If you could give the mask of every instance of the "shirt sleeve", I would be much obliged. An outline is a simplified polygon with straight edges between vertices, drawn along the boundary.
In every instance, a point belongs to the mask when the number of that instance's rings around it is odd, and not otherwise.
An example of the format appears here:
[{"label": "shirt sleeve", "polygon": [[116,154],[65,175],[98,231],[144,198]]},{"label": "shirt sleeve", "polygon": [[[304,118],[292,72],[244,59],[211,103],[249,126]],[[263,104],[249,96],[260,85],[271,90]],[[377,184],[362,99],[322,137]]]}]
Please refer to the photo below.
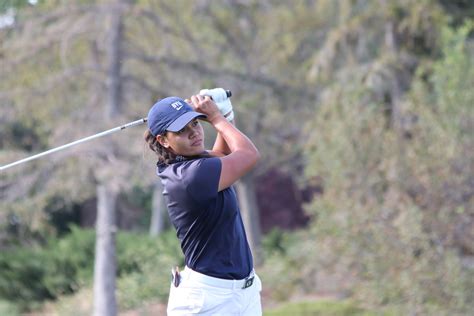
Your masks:
[{"label": "shirt sleeve", "polygon": [[219,158],[203,158],[193,162],[188,170],[189,174],[187,176],[187,191],[193,200],[202,205],[206,204],[216,197],[218,193],[218,188],[221,171],[221,162]]}]

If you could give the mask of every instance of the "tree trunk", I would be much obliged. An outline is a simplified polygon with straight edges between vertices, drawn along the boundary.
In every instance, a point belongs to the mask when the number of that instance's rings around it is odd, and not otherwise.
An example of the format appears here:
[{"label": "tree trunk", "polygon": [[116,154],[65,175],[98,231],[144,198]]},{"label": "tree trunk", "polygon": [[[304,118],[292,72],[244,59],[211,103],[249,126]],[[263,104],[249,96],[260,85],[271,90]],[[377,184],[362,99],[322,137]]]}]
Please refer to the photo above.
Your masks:
[{"label": "tree trunk", "polygon": [[150,236],[158,236],[169,224],[166,204],[162,192],[163,188],[161,182],[162,181],[157,180],[154,185],[153,195],[152,200],[152,208],[151,212],[150,228],[149,232]]},{"label": "tree trunk", "polygon": [[255,265],[258,266],[263,263],[263,259],[261,247],[261,230],[259,216],[259,210],[257,205],[253,174],[251,173],[242,178],[236,184],[237,192],[239,200],[240,208],[247,236],[253,256]]},{"label": "tree trunk", "polygon": [[[112,118],[121,113],[121,96],[122,92],[121,75],[121,62],[122,56],[121,43],[123,39],[123,24],[122,13],[118,4],[112,8],[110,16],[110,29],[107,50],[108,59],[107,88],[107,94],[108,92],[106,113],[107,117]],[[120,0],[116,2],[120,5]]]},{"label": "tree trunk", "polygon": [[94,272],[94,310],[93,314],[96,316],[111,316],[117,314],[115,294],[116,258],[115,233],[116,233],[116,204],[117,194],[109,190],[105,185],[101,184],[97,188],[98,207],[97,211],[96,230],[96,242]]},{"label": "tree trunk", "polygon": [[[106,187],[105,181],[97,186],[97,200],[98,198],[96,229],[96,247],[94,273],[94,310],[93,314],[96,316],[115,316],[117,312],[115,291],[116,289],[116,257],[115,234],[117,230],[116,221],[116,207],[117,193],[111,190]],[[120,10],[120,6],[121,0],[117,0],[109,12],[110,22],[109,36],[107,48],[107,59],[108,63],[107,80],[107,103],[104,115],[106,121],[111,119],[120,114],[121,110],[121,99],[122,95],[121,84],[121,43],[123,39],[123,29],[122,14]]]}]

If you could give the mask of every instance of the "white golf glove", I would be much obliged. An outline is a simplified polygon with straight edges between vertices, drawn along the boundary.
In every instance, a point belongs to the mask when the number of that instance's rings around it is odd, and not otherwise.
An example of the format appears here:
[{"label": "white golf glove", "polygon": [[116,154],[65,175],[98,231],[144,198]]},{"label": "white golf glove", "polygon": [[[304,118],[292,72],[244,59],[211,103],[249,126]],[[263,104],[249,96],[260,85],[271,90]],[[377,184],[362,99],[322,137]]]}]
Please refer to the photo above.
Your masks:
[{"label": "white golf glove", "polygon": [[209,96],[213,99],[217,106],[220,112],[230,123],[234,118],[234,114],[232,105],[230,99],[227,95],[226,91],[222,88],[215,88],[213,89],[204,89],[200,90],[199,94],[205,96]]}]

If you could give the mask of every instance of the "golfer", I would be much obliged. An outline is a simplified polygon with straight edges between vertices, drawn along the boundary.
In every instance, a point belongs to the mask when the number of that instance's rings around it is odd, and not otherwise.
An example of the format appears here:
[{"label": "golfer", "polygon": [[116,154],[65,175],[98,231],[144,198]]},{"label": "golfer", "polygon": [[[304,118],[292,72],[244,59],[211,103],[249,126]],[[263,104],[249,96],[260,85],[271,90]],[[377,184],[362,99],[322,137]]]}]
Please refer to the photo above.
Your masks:
[{"label": "golfer", "polygon": [[[184,256],[186,266],[182,272],[173,271],[173,276],[167,310],[168,315],[262,315],[260,298],[261,282],[253,268],[253,261],[237,201],[236,194],[232,185],[254,167],[259,159],[259,153],[254,144],[223,115],[216,104],[209,96],[193,95],[190,99],[184,100],[177,97],[164,98],[153,105],[148,114],[148,130],[145,134],[145,139],[149,146],[158,156],[157,173],[163,184],[163,193],[167,202],[170,219],[176,230]],[[217,135],[212,151],[206,151],[204,145],[204,135],[200,120],[205,120],[215,128]]]}]

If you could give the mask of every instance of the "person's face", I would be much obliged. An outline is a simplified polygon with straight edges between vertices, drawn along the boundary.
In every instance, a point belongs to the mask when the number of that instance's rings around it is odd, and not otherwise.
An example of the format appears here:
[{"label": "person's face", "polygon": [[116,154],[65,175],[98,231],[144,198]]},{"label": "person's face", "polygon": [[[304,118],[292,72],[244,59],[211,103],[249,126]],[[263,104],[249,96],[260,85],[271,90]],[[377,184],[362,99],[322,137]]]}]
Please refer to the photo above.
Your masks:
[{"label": "person's face", "polygon": [[204,135],[202,126],[198,120],[194,119],[189,123],[181,130],[177,132],[172,132],[168,131],[165,136],[159,135],[156,137],[162,146],[170,150],[177,155],[188,156],[192,156],[201,154],[205,150],[204,143]]}]

